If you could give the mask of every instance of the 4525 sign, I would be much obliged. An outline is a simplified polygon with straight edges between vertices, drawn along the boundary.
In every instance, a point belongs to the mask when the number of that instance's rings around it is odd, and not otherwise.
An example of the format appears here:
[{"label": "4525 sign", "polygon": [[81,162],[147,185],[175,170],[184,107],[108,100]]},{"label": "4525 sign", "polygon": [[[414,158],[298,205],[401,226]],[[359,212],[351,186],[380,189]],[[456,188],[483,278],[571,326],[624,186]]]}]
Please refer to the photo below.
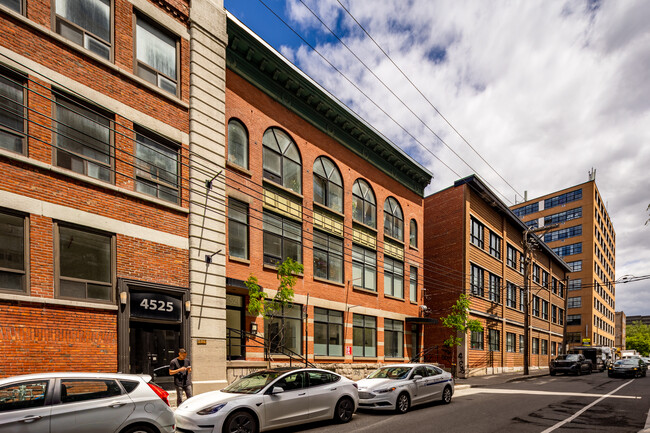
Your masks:
[{"label": "4525 sign", "polygon": [[160,320],[173,321],[177,322],[181,321],[182,303],[180,299],[160,293],[141,292],[137,291],[130,291],[130,309],[131,317]]}]

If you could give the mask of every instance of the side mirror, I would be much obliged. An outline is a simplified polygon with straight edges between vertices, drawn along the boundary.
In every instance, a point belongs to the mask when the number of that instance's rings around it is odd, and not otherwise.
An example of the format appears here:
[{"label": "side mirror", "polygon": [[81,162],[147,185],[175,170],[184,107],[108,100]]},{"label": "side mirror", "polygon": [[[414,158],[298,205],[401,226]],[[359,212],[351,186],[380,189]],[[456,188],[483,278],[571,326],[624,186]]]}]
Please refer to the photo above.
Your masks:
[{"label": "side mirror", "polygon": [[424,377],[420,375],[414,375],[413,377],[414,378],[412,379],[416,381],[421,379]]},{"label": "side mirror", "polygon": [[283,393],[284,391],[284,389],[280,387],[276,386],[274,387],[273,388],[271,394],[273,395]]}]

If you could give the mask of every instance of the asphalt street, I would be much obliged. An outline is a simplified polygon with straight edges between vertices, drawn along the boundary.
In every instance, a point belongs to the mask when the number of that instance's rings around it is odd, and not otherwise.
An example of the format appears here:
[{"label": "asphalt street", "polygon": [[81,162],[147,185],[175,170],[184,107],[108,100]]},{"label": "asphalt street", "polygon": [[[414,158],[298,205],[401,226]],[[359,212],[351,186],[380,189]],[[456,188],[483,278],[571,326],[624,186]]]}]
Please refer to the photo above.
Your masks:
[{"label": "asphalt street", "polygon": [[450,405],[434,403],[414,408],[404,416],[392,413],[359,411],[350,423],[342,426],[330,423],[318,423],[282,430],[287,433],[308,432],[312,433],[339,432],[397,433],[438,432],[446,433],[529,432],[557,433],[568,432],[602,432],[615,433],[650,431],[650,377],[632,379],[608,378],[606,373],[596,373],[586,376],[543,376],[515,382],[458,390]]}]

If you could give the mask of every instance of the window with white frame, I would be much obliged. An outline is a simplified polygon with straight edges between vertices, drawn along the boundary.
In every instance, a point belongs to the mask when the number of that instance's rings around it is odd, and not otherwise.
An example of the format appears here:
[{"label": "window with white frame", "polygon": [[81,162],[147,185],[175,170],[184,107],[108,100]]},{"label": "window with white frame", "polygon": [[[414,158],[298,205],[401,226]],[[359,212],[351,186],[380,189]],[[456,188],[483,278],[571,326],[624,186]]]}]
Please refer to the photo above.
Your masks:
[{"label": "window with white frame", "polygon": [[506,337],[506,351],[509,352],[516,352],[516,334],[507,332]]},{"label": "window with white frame", "polygon": [[569,297],[567,300],[567,308],[580,308],[582,305],[582,299],[579,295],[578,297]]},{"label": "window with white frame", "polygon": [[377,290],[376,282],[377,278],[376,252],[372,250],[353,244],[352,255],[353,286],[373,291]]},{"label": "window with white frame", "polygon": [[301,193],[302,189],[301,185],[302,173],[301,159],[298,148],[295,143],[288,134],[277,128],[268,128],[263,135],[263,175],[265,179],[268,179],[296,193]]},{"label": "window with white frame", "polygon": [[358,179],[354,182],[352,192],[353,196],[352,203],[352,212],[353,220],[373,228],[376,228],[376,203],[375,196],[369,184],[364,179]]},{"label": "window with white frame", "polygon": [[478,296],[484,296],[484,270],[478,266],[471,264],[471,294]]},{"label": "window with white frame", "polygon": [[490,329],[489,332],[489,351],[493,352],[500,351],[500,331],[495,329]]},{"label": "window with white frame", "polygon": [[484,348],[484,335],[483,331],[471,331],[471,346],[470,344],[471,349],[483,350]]},{"label": "window with white frame", "polygon": [[482,249],[484,248],[484,226],[479,221],[472,217],[471,220],[471,225],[470,242],[474,245]]},{"label": "window with white frame", "polygon": [[501,286],[501,279],[499,276],[489,273],[489,299],[494,302],[500,303],[501,301],[500,295],[501,291],[500,292]]},{"label": "window with white frame", "polygon": [[418,234],[417,223],[415,219],[411,219],[410,222],[410,228],[409,232],[410,244],[411,247],[416,248],[418,247]]},{"label": "window with white frame", "polygon": [[513,308],[517,308],[517,286],[511,282],[507,282],[506,284],[507,294],[506,302],[506,306]]},{"label": "window with white frame", "polygon": [[384,356],[387,358],[399,358],[403,357],[404,333],[404,323],[400,321],[388,319],[384,319],[384,347],[385,351]]},{"label": "window with white frame", "polygon": [[490,232],[490,244],[489,253],[494,257],[500,260],[501,258],[501,245],[502,241],[500,237],[495,233],[491,231]]},{"label": "window with white frame", "polygon": [[414,266],[410,266],[410,272],[409,279],[410,283],[409,292],[410,302],[417,302],[418,296],[417,292],[418,280],[418,269]]},{"label": "window with white frame", "polygon": [[338,212],[343,212],[343,185],[342,178],[338,169],[334,163],[327,157],[321,156],[315,160],[313,168],[313,176],[314,202],[318,203],[331,209]]}]

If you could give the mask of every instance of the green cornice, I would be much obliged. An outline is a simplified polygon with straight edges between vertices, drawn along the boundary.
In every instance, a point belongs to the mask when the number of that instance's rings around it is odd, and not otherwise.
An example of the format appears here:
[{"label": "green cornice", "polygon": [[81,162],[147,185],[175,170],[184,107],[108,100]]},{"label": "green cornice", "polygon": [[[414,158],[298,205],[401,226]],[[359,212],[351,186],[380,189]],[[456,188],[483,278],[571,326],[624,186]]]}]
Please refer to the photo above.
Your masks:
[{"label": "green cornice", "polygon": [[431,182],[432,174],[416,162],[324,90],[238,22],[228,16],[227,24],[228,42],[226,53],[227,67],[267,94],[273,99],[375,166],[402,184],[423,197],[425,187]]}]

